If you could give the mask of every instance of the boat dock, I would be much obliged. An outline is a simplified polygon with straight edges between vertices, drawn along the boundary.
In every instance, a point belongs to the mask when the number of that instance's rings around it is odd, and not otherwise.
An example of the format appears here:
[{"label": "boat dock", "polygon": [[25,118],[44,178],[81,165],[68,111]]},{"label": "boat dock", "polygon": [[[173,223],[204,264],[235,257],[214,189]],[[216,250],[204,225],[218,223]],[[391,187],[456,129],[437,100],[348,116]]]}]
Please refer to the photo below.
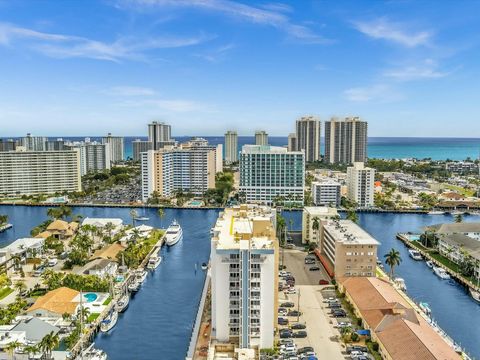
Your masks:
[{"label": "boat dock", "polygon": [[396,236],[397,239],[402,241],[408,248],[414,249],[421,253],[421,254],[425,260],[430,260],[434,265],[443,269],[449,274],[452,278],[468,288],[471,288],[477,291],[480,291],[480,287],[474,284],[474,283],[467,279],[462,275],[446,266],[436,259],[431,256],[430,252],[412,243],[411,239],[408,237],[413,234],[398,233]]}]

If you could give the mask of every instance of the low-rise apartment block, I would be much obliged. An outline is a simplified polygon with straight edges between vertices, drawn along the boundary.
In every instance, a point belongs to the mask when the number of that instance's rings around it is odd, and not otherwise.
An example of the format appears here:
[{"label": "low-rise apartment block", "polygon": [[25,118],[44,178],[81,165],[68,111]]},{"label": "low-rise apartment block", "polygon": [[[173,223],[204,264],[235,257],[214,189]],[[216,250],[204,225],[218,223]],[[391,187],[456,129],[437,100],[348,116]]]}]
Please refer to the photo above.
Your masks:
[{"label": "low-rise apartment block", "polygon": [[341,184],[333,179],[324,179],[317,181],[313,182],[311,187],[312,199],[315,206],[320,206],[339,207],[341,202]]},{"label": "low-rise apartment block", "polygon": [[[328,207],[304,207],[302,217],[302,242],[305,243],[311,243],[309,242],[319,243],[321,238],[321,233],[323,230],[323,223],[330,219],[336,218],[339,216],[336,208]],[[318,229],[315,229],[316,225],[315,225],[318,221]]]},{"label": "low-rise apartment block", "polygon": [[347,195],[348,199],[355,202],[360,208],[371,207],[374,205],[374,191],[375,169],[364,166],[364,163],[356,162],[352,166],[347,168]]},{"label": "low-rise apartment block", "polygon": [[272,348],[274,344],[274,329],[277,323],[278,249],[278,242],[276,236],[276,213],[274,209],[257,205],[243,205],[233,208],[228,208],[221,212],[213,229],[211,244],[212,317],[212,339],[221,342],[235,342],[239,348]]}]

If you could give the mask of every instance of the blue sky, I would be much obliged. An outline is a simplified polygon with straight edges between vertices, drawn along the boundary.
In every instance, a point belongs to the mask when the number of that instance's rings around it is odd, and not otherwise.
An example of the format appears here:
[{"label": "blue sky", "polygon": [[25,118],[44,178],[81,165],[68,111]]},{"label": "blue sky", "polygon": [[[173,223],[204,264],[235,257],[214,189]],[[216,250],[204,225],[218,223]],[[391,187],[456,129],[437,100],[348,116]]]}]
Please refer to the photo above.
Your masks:
[{"label": "blue sky", "polygon": [[16,1],[0,0],[0,136],[17,136],[30,132],[37,135],[99,135],[109,132],[122,135],[144,135],[148,121],[162,120],[172,124],[173,135],[221,135],[228,129],[236,129],[244,136],[262,128],[272,135],[286,135],[293,130],[295,118],[305,114],[316,114],[324,121],[332,116],[360,116],[369,122],[369,136],[440,136],[479,137],[480,51],[480,1],[320,1],[138,0],[56,0]]}]

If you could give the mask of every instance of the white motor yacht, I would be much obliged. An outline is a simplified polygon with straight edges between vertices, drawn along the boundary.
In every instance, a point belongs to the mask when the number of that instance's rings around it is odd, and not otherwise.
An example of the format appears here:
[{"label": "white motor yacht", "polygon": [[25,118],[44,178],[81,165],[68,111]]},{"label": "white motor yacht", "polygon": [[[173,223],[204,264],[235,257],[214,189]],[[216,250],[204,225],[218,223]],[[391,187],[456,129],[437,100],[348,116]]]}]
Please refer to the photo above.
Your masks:
[{"label": "white motor yacht", "polygon": [[133,280],[128,286],[128,291],[132,292],[136,292],[139,291],[141,284],[141,283],[135,280]]},{"label": "white motor yacht", "polygon": [[161,262],[162,258],[160,256],[152,255],[149,260],[147,264],[147,268],[153,270],[154,270],[158,267]]},{"label": "white motor yacht", "polygon": [[474,288],[469,288],[469,292],[471,296],[475,301],[480,303],[480,292],[473,289]]},{"label": "white motor yacht", "polygon": [[410,249],[409,251],[408,249],[409,255],[412,259],[413,259],[417,261],[423,260],[421,253],[416,250],[412,249]]},{"label": "white motor yacht", "polygon": [[167,229],[165,235],[165,241],[168,246],[172,246],[182,239],[183,235],[183,231],[181,227],[178,222],[175,219]]},{"label": "white motor yacht", "polygon": [[406,284],[404,279],[398,277],[394,279],[394,285],[399,289],[403,291],[406,291],[407,289]]},{"label": "white motor yacht", "polygon": [[75,358],[78,360],[108,360],[108,356],[107,355],[103,350],[97,349],[94,347],[94,343],[92,343],[89,347],[81,352],[82,353]]},{"label": "white motor yacht", "polygon": [[105,333],[106,332],[110,331],[116,324],[118,320],[118,313],[116,310],[112,310],[106,318],[101,322],[100,326],[100,330]]},{"label": "white motor yacht", "polygon": [[451,278],[451,277],[443,268],[439,267],[434,267],[433,270],[435,274],[439,277],[444,280],[447,280]]},{"label": "white motor yacht", "polygon": [[142,283],[144,282],[148,274],[148,272],[144,270],[138,269],[135,274],[135,278],[137,282]]},{"label": "white motor yacht", "polygon": [[117,302],[115,306],[115,310],[120,313],[125,311],[128,307],[130,299],[130,297],[128,293],[125,293]]},{"label": "white motor yacht", "polygon": [[430,260],[426,261],[426,263],[427,267],[432,268],[433,268],[434,265],[432,261]]}]

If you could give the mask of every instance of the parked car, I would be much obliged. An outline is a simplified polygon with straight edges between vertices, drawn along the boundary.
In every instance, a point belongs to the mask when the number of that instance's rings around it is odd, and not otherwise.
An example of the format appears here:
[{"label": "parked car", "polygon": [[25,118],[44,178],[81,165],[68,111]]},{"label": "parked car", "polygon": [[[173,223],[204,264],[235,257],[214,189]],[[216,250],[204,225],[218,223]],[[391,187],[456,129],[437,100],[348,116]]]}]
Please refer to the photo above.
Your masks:
[{"label": "parked car", "polygon": [[292,337],[297,338],[306,338],[307,336],[307,332],[305,331],[297,331],[292,334]]},{"label": "parked car", "polygon": [[292,311],[288,311],[287,316],[299,316],[303,314],[297,310],[290,310]]},{"label": "parked car", "polygon": [[333,303],[329,303],[328,306],[328,307],[333,309],[340,308],[341,308],[341,304],[340,303],[336,303],[332,302]]},{"label": "parked car", "polygon": [[337,310],[332,313],[333,317],[346,317],[347,315],[345,311],[341,310]]},{"label": "parked car", "polygon": [[287,315],[288,311],[287,309],[283,308],[279,308],[278,311],[278,315],[285,316]]},{"label": "parked car", "polygon": [[281,339],[290,338],[292,337],[293,331],[292,331],[289,329],[281,329],[279,333]]},{"label": "parked car", "polygon": [[48,258],[47,264],[49,267],[53,267],[54,266],[58,263],[58,259],[56,258],[50,258],[49,260]]},{"label": "parked car", "polygon": [[293,302],[285,302],[279,305],[281,306],[279,307],[284,308],[290,308],[295,306]]},{"label": "parked car", "polygon": [[321,279],[318,284],[321,285],[328,285],[331,283],[327,280]]},{"label": "parked car", "polygon": [[306,325],[304,324],[299,323],[295,323],[290,326],[291,329],[300,330],[306,329]]},{"label": "parked car", "polygon": [[297,353],[300,354],[306,353],[308,352],[312,352],[314,351],[313,347],[307,346],[308,347],[303,347],[298,349]]},{"label": "parked car", "polygon": [[45,267],[43,266],[39,266],[33,273],[32,275],[35,277],[38,277],[42,275],[45,270]]},{"label": "parked car", "polygon": [[305,353],[304,353],[300,355],[300,359],[316,360],[316,353],[314,351],[310,351]]},{"label": "parked car", "polygon": [[333,326],[336,328],[352,327],[352,323],[348,322],[339,322]]},{"label": "parked car", "polygon": [[296,289],[292,287],[293,288],[290,288],[284,291],[285,294],[296,294]]},{"label": "parked car", "polygon": [[314,264],[317,262],[313,259],[306,259],[305,258],[304,263],[308,265],[309,264]]},{"label": "parked car", "polygon": [[281,345],[280,350],[283,353],[296,352],[296,346],[293,342],[292,344],[289,344]]},{"label": "parked car", "polygon": [[330,297],[326,299],[325,298],[323,302],[326,303],[337,301],[339,300],[335,297]]},{"label": "parked car", "polygon": [[351,346],[347,346],[346,349],[347,354],[349,354],[353,351],[359,351],[363,353],[364,352],[368,352],[368,348],[364,346],[357,345],[353,345]]},{"label": "parked car", "polygon": [[290,244],[286,244],[285,247],[287,249],[294,249],[295,247],[296,246],[292,243],[288,243]]},{"label": "parked car", "polygon": [[287,344],[292,344],[294,343],[293,339],[282,339],[279,341],[280,345]]},{"label": "parked car", "polygon": [[279,317],[278,320],[278,325],[288,325],[289,321],[287,318]]}]

